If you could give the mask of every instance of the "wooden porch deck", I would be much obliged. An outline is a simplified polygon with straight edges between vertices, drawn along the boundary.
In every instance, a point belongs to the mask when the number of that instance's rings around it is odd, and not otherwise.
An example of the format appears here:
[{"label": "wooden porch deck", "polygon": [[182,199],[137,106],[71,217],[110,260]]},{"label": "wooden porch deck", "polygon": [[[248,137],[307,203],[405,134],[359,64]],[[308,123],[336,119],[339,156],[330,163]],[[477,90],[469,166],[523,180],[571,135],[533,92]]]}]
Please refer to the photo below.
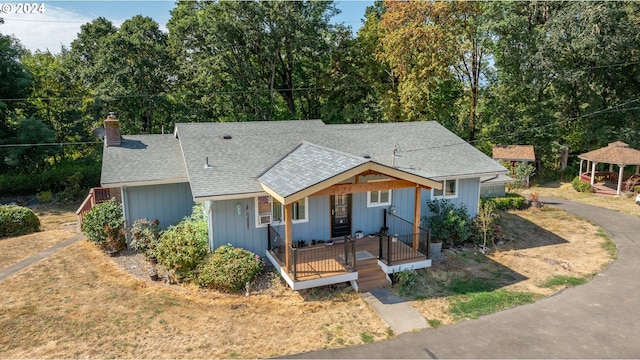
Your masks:
[{"label": "wooden porch deck", "polygon": [[[379,248],[379,237],[366,237],[355,240],[357,284],[360,292],[368,291],[390,285],[387,274],[381,267],[378,260]],[[338,278],[355,272],[342,265],[344,252],[332,252],[328,251],[323,253],[322,257],[306,262],[299,262],[296,270],[295,283],[302,283],[306,282],[331,284],[331,278]],[[400,241],[390,243],[392,252],[405,253],[411,253],[413,258],[408,260],[393,262],[394,267],[428,260],[425,256]],[[342,243],[338,242],[332,245],[321,244],[301,249],[311,249],[329,246],[342,247]],[[286,272],[289,278],[294,279],[293,272]],[[284,265],[278,256],[279,262],[284,272]],[[321,269],[338,269],[333,271],[325,271]]]}]

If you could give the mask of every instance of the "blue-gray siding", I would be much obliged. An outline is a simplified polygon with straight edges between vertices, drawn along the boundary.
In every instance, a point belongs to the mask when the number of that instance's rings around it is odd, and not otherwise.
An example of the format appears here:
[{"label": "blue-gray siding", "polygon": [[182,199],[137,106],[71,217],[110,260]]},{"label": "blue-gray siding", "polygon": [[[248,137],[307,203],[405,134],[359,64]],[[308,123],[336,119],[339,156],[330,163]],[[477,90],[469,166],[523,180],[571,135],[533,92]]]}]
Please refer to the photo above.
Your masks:
[{"label": "blue-gray siding", "polygon": [[[228,243],[249,250],[259,255],[264,255],[267,247],[267,227],[256,227],[255,198],[245,198],[247,199],[214,201],[211,212],[213,231],[211,250]],[[331,237],[330,203],[329,196],[308,198],[309,216],[309,222],[293,224],[292,233],[292,241],[303,240],[327,240]],[[390,206],[376,207],[367,207],[367,193],[357,193],[352,195],[352,232],[362,231],[366,234],[378,232],[383,224],[383,211]],[[458,197],[450,200],[456,204],[467,204],[470,215],[475,217],[479,193],[479,178],[458,180]],[[413,188],[392,190],[392,204],[396,209],[396,215],[409,221],[413,222],[413,215],[415,192]],[[422,190],[421,197],[421,216],[429,215],[426,204],[431,198],[431,191]],[[275,229],[284,237],[284,225],[276,225]],[[241,209],[241,215],[236,211],[239,204]]]},{"label": "blue-gray siding", "polygon": [[152,221],[158,219],[160,223],[160,227],[164,229],[179,222],[184,217],[190,215],[194,204],[190,188],[188,183],[178,183],[176,184],[168,184],[148,186],[143,186],[127,187],[123,188],[123,196],[125,217],[127,226],[131,227],[136,220],[145,218]]}]

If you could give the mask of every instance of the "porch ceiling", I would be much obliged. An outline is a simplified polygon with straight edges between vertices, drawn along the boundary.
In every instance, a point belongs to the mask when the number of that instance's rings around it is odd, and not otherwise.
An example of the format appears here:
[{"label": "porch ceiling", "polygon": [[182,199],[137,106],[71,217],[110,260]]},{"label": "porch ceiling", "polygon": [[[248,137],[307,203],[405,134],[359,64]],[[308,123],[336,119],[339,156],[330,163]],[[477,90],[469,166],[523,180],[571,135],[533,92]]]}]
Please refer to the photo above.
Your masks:
[{"label": "porch ceiling", "polygon": [[441,183],[391,167],[374,162],[368,159],[316,145],[308,142],[303,142],[283,158],[259,175],[258,179],[263,189],[281,203],[286,205],[304,198],[352,177],[368,171],[372,171],[398,179],[407,181],[420,186],[441,189]]}]

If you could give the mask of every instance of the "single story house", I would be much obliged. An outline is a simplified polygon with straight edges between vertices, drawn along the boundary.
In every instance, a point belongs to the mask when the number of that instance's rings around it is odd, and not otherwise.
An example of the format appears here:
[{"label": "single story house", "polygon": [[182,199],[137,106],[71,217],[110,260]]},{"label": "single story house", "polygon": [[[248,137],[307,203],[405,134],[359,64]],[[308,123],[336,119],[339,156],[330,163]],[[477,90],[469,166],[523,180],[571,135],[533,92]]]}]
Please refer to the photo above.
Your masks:
[{"label": "single story house", "polygon": [[[431,199],[444,198],[467,206],[471,216],[477,214],[481,178],[505,175],[506,169],[436,122],[385,123],[328,125],[319,120],[223,123],[178,123],[173,134],[139,135],[121,135],[119,121],[113,114],[105,120],[105,138],[101,182],[103,187],[118,189],[128,227],[141,218],[158,219],[165,228],[189,214],[195,202],[201,204],[208,220],[210,250],[228,243],[267,257],[294,290],[348,281],[356,288],[363,287],[366,273],[379,274],[388,281],[388,274],[408,268],[427,268],[431,263],[428,251],[428,231],[421,226],[421,217],[427,215],[426,202]],[[365,265],[365,260],[373,263],[371,272]]]}]

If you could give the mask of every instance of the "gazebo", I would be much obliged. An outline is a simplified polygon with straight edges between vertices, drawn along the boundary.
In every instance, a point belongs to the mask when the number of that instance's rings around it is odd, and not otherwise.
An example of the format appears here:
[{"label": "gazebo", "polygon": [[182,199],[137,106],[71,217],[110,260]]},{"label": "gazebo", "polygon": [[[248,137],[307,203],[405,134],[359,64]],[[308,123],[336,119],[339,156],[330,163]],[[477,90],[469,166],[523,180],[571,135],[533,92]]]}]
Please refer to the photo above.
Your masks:
[{"label": "gazebo", "polygon": [[[622,190],[633,191],[634,186],[640,182],[640,178],[639,174],[640,168],[640,150],[628,147],[630,146],[623,142],[618,141],[610,143],[605,147],[582,154],[577,157],[580,159],[580,177],[581,181],[590,183],[593,187],[596,181],[604,181],[608,180],[617,183],[617,195],[619,196]],[[600,163],[605,163],[609,164],[609,172],[596,172],[596,165]],[[624,175],[624,166],[635,166],[635,175]],[[613,164],[619,166],[617,175],[613,170]],[[583,161],[587,162],[586,172],[583,174]]]}]

